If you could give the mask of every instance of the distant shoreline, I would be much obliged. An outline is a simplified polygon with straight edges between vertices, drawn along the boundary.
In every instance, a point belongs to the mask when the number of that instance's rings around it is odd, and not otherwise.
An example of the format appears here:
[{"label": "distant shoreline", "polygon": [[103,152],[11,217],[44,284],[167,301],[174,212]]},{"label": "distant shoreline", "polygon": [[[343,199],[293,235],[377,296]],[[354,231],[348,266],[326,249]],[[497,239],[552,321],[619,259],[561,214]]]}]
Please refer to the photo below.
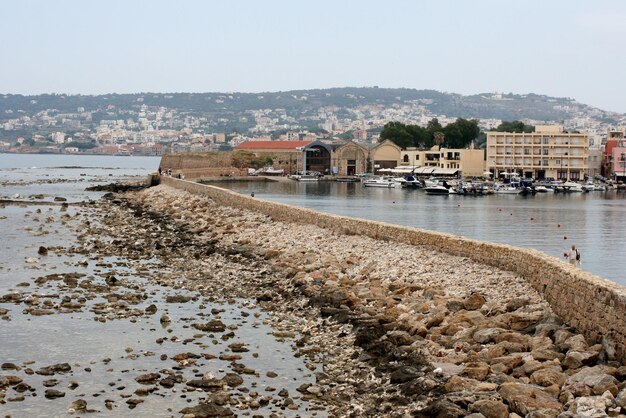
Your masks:
[{"label": "distant shoreline", "polygon": [[157,158],[163,157],[160,155],[144,155],[122,154],[113,154],[91,153],[65,153],[43,152],[20,152],[4,151],[0,151],[0,154],[30,155],[56,155],[79,156],[104,156],[127,157],[159,157]]}]

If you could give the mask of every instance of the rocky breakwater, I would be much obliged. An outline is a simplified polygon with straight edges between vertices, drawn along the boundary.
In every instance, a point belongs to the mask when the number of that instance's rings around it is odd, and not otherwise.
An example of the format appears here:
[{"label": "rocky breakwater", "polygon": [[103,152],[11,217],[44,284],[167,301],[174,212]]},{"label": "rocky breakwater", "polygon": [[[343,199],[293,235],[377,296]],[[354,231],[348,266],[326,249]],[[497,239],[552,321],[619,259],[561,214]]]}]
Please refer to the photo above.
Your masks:
[{"label": "rocky breakwater", "polygon": [[[113,197],[106,219],[108,233],[120,235],[111,245],[128,241],[122,248],[127,257],[161,257],[176,274],[159,276],[160,283],[196,291],[206,297],[249,298],[271,314],[275,337],[291,340],[296,355],[307,359],[307,367],[316,372],[316,382],[301,385],[297,390],[303,399],[312,399],[334,416],[517,417],[621,416],[626,407],[626,367],[615,361],[602,345],[592,345],[554,314],[546,302],[519,276],[462,258],[414,246],[379,241],[355,235],[341,235],[314,226],[276,222],[258,213],[217,205],[209,199],[163,186]],[[211,409],[211,399],[184,413],[192,414]]]}]

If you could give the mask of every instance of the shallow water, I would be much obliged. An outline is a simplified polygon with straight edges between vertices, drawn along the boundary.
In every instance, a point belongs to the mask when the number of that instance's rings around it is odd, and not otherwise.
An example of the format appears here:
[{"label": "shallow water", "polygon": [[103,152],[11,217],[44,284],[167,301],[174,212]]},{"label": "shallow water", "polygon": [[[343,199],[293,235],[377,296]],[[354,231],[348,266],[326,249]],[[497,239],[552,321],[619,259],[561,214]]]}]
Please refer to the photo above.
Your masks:
[{"label": "shallow water", "polygon": [[[155,260],[135,261],[122,258],[88,259],[86,266],[80,263],[85,257],[66,253],[62,249],[77,245],[75,227],[79,225],[78,212],[90,212],[89,208],[71,206],[65,211],[58,205],[8,205],[0,209],[0,224],[3,240],[0,244],[0,295],[17,292],[37,295],[39,300],[49,299],[57,303],[65,296],[74,300],[86,297],[82,311],[39,316],[25,314],[26,304],[0,303],[0,308],[7,308],[9,320],[0,320],[0,363],[15,363],[21,370],[0,370],[0,375],[17,375],[36,390],[20,393],[8,388],[5,400],[23,395],[25,400],[0,403],[0,416],[27,417],[67,416],[71,401],[85,399],[88,407],[98,411],[94,416],[179,416],[179,409],[195,405],[207,395],[202,391],[183,392],[184,383],[168,389],[155,385],[143,386],[133,379],[140,374],[175,369],[177,364],[171,356],[189,352],[208,356],[178,370],[187,379],[197,379],[206,374],[219,378],[233,370],[231,362],[209,357],[231,352],[227,345],[238,342],[246,342],[250,351],[239,353],[243,358],[237,361],[256,371],[256,375],[240,374],[245,382],[231,393],[245,398],[250,390],[273,398],[269,405],[258,410],[260,414],[278,413],[285,416],[307,415],[326,416],[323,411],[308,411],[309,403],[301,400],[295,390],[300,384],[315,382],[314,372],[308,370],[304,359],[295,357],[290,342],[273,338],[268,316],[250,301],[242,299],[216,302],[192,293],[196,299],[185,303],[164,303],[165,296],[187,292],[150,284],[147,279],[157,266]],[[0,154],[0,197],[51,202],[56,195],[71,201],[97,200],[103,193],[83,191],[87,186],[126,179],[140,179],[158,167],[159,158],[113,157],[95,157],[76,163],[75,158],[56,162],[55,156],[20,156]],[[63,282],[51,281],[38,288],[32,279],[50,274],[71,272],[81,273],[101,284],[108,273],[130,282],[129,287],[122,287],[117,292],[138,292],[146,296],[140,303],[129,307],[143,310],[152,303],[158,307],[156,314],[120,317],[110,314],[99,314],[89,311],[96,303],[105,302],[106,295],[63,286]],[[232,327],[235,337],[224,339],[217,333],[202,333],[190,326],[194,322],[205,322],[208,318],[221,320]],[[26,373],[28,367],[34,370],[64,361],[71,365],[72,372],[47,376]],[[60,382],[52,388],[66,392],[65,397],[53,400],[45,399],[43,381],[55,378]],[[280,405],[276,393],[283,388],[288,390],[300,411],[290,411]],[[153,387],[157,390],[145,398],[134,394],[135,389]],[[131,411],[126,403],[128,397],[145,400]],[[40,245],[51,249],[47,257],[36,254]],[[164,312],[170,316],[171,322],[164,327],[159,321]],[[71,215],[66,226],[61,223],[63,213]],[[80,386],[72,390],[66,386],[73,380]],[[114,401],[111,411],[104,406],[107,399]],[[276,378],[265,377],[268,370],[278,373]],[[44,199],[28,198],[39,193],[45,194]],[[37,263],[27,262],[29,258],[37,258]],[[80,165],[80,168],[53,168]],[[276,388],[275,392],[265,390],[270,386]]]}]

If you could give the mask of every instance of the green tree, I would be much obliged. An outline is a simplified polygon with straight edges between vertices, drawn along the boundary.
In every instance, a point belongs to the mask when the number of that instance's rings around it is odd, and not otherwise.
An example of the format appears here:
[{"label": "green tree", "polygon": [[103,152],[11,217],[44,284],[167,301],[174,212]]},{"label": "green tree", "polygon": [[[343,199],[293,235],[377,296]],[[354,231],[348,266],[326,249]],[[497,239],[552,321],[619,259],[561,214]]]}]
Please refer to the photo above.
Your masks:
[{"label": "green tree", "polygon": [[528,133],[535,132],[535,127],[531,125],[526,125],[520,121],[516,120],[514,121],[503,121],[494,131],[503,132]]},{"label": "green tree", "polygon": [[444,133],[443,132],[443,128],[439,122],[437,118],[432,118],[427,124],[426,130],[427,130],[429,136],[429,140],[427,142],[426,146],[428,147],[432,147],[435,143],[435,133],[440,132]]},{"label": "green tree", "polygon": [[461,139],[459,143],[454,147],[461,148],[465,148],[480,135],[480,129],[476,120],[467,120],[462,118],[458,118],[454,123],[455,126],[457,126],[461,134]]},{"label": "green tree", "polygon": [[463,148],[463,134],[461,130],[457,124],[451,123],[446,126],[443,130],[444,136],[444,145],[449,148]]},{"label": "green tree", "polygon": [[407,132],[407,127],[405,124],[398,122],[388,122],[383,128],[380,135],[379,142],[382,142],[386,140],[390,140],[402,148],[405,148],[414,146],[413,138],[409,132]]},{"label": "green tree", "polygon": [[431,138],[426,128],[422,127],[418,125],[406,125],[406,131],[410,134],[413,139],[413,146],[420,148],[430,147],[432,146],[431,142]]},{"label": "green tree", "polygon": [[438,118],[433,118],[427,123],[427,127],[426,128],[429,133],[433,134],[436,132],[443,132],[443,128],[439,121],[438,122]]}]

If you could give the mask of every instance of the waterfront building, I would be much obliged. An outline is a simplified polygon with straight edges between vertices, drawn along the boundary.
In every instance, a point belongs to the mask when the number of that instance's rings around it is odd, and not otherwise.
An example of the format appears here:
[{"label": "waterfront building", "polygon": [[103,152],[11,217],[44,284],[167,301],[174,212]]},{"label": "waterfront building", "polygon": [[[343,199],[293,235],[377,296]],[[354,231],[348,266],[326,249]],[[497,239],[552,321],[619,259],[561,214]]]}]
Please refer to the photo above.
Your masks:
[{"label": "waterfront building", "polygon": [[370,173],[379,174],[383,170],[393,169],[400,166],[411,166],[429,168],[436,168],[439,175],[462,175],[466,177],[478,177],[484,174],[484,150],[471,148],[465,149],[451,149],[435,146],[428,150],[419,150],[415,148],[404,150],[391,141],[387,140],[377,144],[372,144],[371,147],[352,141],[338,143],[318,140],[319,141],[248,141],[234,147],[234,151],[246,151],[254,153],[257,158],[271,158],[274,168],[282,168],[288,173],[302,172],[306,152],[306,170],[342,176]]},{"label": "waterfront building", "polygon": [[613,147],[611,151],[611,169],[612,167],[611,177],[617,180],[624,182],[626,181],[626,147],[623,143],[619,146]]},{"label": "waterfront building", "polygon": [[484,150],[471,147],[466,149],[459,149],[443,148],[436,145],[428,150],[421,150],[411,147],[401,151],[401,166],[412,166],[431,167],[438,168],[437,173],[445,173],[449,175],[461,175],[465,177],[479,177],[483,175],[485,167],[484,154]]},{"label": "waterfront building", "polygon": [[551,125],[538,125],[533,133],[487,132],[487,155],[486,168],[497,177],[502,173],[518,173],[521,177],[540,179],[552,178],[562,180],[582,180],[589,170],[588,160],[589,154],[589,138],[586,133],[570,132],[565,132],[561,126]]},{"label": "waterfront building", "polygon": [[590,148],[588,154],[588,171],[587,173],[589,177],[594,177],[602,173],[603,150],[599,148]]},{"label": "waterfront building", "polygon": [[358,174],[367,173],[368,171],[369,149],[363,145],[350,141],[337,147],[333,153],[332,164],[332,172],[340,176],[352,176]]},{"label": "waterfront building", "polygon": [[[608,177],[616,177],[616,173],[620,172],[619,167],[614,164],[619,164],[619,160],[621,157],[621,152],[613,152],[614,149],[626,146],[626,131],[622,130],[613,130],[609,129],[607,132],[607,138],[604,147],[604,151],[602,161],[602,175]],[[615,158],[617,155],[617,161]]]},{"label": "waterfront building", "polygon": [[402,149],[390,140],[386,140],[373,146],[370,151],[370,159],[373,165],[372,167],[375,174],[379,172],[382,169],[392,169],[396,167],[400,164],[400,157]]},{"label": "waterfront building", "polygon": [[[303,170],[303,166],[306,164],[306,171],[316,171],[325,174],[331,174],[331,155],[333,151],[331,146],[320,141],[306,141],[295,140],[293,141],[248,141],[234,147],[234,151],[246,151],[254,153],[259,158],[268,158],[272,159],[274,168],[283,169],[288,173],[293,173]],[[306,152],[306,162],[304,155]]]}]

